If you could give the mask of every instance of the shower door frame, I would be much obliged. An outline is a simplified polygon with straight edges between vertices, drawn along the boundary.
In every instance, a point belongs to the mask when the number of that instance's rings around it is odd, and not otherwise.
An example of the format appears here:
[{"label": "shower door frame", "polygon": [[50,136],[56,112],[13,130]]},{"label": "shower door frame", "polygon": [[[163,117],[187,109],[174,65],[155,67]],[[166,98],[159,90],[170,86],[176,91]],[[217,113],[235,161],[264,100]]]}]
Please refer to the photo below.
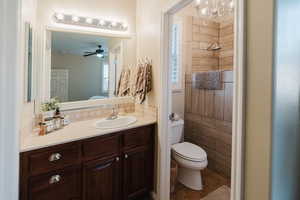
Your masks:
[{"label": "shower door frame", "polygon": [[[234,30],[235,34],[234,39],[234,83],[233,106],[232,139],[232,160],[231,183],[231,200],[239,200],[244,199],[244,156],[245,152],[244,148],[245,122],[245,108],[246,80],[245,75],[246,71],[245,62],[246,49],[245,16],[245,0],[234,0],[235,4],[235,15],[234,19],[235,23]],[[160,170],[159,172],[158,199],[170,199],[170,171],[171,149],[169,142],[170,125],[169,116],[172,107],[171,90],[172,86],[171,82],[170,51],[171,53],[171,34],[172,16],[181,9],[194,1],[195,0],[174,0],[163,10],[162,17],[161,50],[161,66],[163,66],[161,70],[161,89],[159,103],[159,122],[158,130],[161,134],[161,146],[163,147],[159,154],[159,166]]]}]

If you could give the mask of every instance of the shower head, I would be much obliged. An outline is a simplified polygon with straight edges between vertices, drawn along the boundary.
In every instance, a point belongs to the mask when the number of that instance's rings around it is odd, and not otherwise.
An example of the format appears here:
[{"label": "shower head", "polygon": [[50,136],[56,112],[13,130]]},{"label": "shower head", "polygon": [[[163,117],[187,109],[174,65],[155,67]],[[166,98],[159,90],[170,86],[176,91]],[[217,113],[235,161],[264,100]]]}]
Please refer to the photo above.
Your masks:
[{"label": "shower head", "polygon": [[216,51],[222,49],[222,48],[219,44],[218,42],[213,42],[215,43],[210,43],[212,44],[208,46],[207,50],[210,51]]}]

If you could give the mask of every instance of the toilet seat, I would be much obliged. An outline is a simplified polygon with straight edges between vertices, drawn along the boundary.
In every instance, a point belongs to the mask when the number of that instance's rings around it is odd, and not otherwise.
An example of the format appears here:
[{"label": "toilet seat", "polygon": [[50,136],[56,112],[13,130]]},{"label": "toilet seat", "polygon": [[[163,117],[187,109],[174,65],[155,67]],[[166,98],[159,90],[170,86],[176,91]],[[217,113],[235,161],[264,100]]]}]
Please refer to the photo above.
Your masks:
[{"label": "toilet seat", "polygon": [[207,155],[205,151],[200,147],[194,144],[188,142],[184,142],[182,143],[176,144],[172,146],[173,153],[182,158],[190,161],[197,162],[203,162],[207,161]]}]

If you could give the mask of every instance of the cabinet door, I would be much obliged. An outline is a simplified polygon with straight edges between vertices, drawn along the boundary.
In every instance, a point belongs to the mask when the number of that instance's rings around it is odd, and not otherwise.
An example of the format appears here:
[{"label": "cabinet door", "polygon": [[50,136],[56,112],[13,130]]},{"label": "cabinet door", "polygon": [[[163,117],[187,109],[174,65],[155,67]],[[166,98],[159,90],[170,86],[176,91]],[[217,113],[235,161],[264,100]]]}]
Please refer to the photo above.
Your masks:
[{"label": "cabinet door", "polygon": [[56,171],[30,178],[29,183],[29,200],[54,200],[52,199],[59,200],[81,200],[81,167],[77,167],[72,167],[61,170]]},{"label": "cabinet door", "polygon": [[125,152],[124,157],[124,194],[124,199],[126,200],[130,199],[134,199],[149,192],[152,188],[153,178],[153,160],[152,151],[150,147],[143,147],[132,150]]},{"label": "cabinet door", "polygon": [[83,169],[84,170],[83,175],[83,200],[119,200],[120,192],[120,164],[119,157],[115,157],[117,158],[105,159],[106,160],[101,159],[85,163]]}]

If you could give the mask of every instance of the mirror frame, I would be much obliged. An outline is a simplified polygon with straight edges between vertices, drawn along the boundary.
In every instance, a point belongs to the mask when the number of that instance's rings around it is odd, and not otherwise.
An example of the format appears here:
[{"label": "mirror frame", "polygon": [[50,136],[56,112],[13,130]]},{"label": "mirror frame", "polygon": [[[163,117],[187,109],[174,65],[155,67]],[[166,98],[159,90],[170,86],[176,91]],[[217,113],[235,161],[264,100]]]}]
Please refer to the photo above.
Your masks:
[{"label": "mirror frame", "polygon": [[[41,87],[39,90],[39,103],[46,101],[50,99],[51,75],[51,64],[50,66],[51,61],[48,59],[51,59],[51,39],[50,41],[51,32],[56,31],[58,32],[75,33],[91,35],[95,35],[101,37],[114,37],[124,39],[133,39],[136,35],[128,32],[124,33],[119,33],[103,31],[92,31],[80,28],[66,28],[51,26],[45,26],[43,31],[42,40],[43,41],[42,48],[42,57],[41,64],[42,62],[42,67],[39,74],[40,74]],[[72,110],[96,107],[100,105],[108,104],[129,103],[135,102],[133,98],[128,96],[129,97],[116,97],[104,99],[78,101],[61,103],[60,107],[62,111],[67,110]]]},{"label": "mirror frame", "polygon": [[[35,77],[36,70],[35,69],[34,53],[35,49],[35,35],[32,23],[25,20],[24,25],[24,33],[25,31],[24,40],[24,53],[23,57],[24,61],[24,98],[24,103],[30,103],[35,101],[36,96]],[[31,38],[31,78],[29,81],[29,70],[28,72],[29,67],[28,63],[29,59],[29,42]],[[30,86],[30,97],[28,93],[29,91],[29,84]],[[30,39],[30,35],[31,33],[31,37]]]}]

